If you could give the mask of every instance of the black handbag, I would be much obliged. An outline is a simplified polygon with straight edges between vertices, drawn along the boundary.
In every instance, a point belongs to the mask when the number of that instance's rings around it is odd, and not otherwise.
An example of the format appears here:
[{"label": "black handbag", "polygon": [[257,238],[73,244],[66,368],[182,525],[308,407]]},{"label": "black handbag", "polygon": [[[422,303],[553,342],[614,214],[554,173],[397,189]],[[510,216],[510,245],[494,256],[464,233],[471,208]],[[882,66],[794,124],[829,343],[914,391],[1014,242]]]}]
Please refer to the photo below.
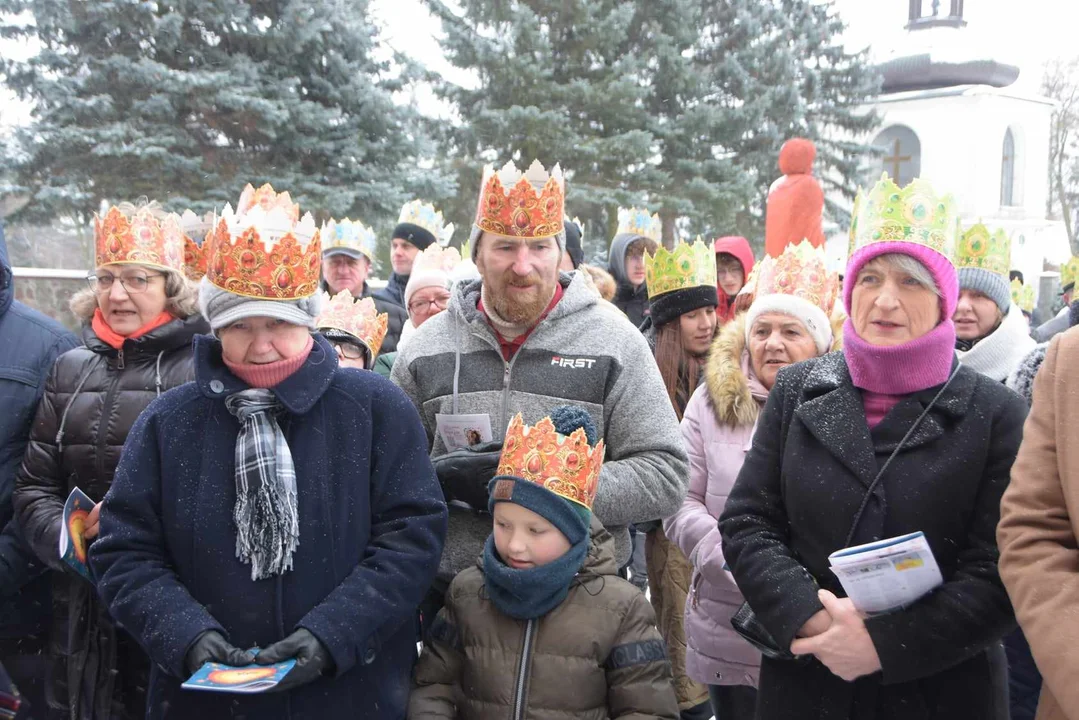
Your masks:
[{"label": "black handbag", "polygon": [[[761,652],[764,657],[782,660],[798,660],[805,656],[796,656],[787,649],[782,648],[760,621],[747,601],[743,603],[731,618],[731,625],[740,636]],[[960,367],[958,364],[945,383],[908,430],[879,471],[865,493],[847,536],[845,547],[849,547],[871,497],[887,469],[898,454],[959,372]]]}]

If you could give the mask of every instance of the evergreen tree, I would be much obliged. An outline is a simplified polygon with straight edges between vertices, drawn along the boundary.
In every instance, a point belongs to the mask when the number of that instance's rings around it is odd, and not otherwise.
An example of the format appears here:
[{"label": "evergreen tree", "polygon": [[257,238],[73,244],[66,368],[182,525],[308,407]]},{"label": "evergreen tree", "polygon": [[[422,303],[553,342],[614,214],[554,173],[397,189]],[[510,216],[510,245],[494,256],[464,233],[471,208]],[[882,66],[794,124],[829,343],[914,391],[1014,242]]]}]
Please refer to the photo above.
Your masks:
[{"label": "evergreen tree", "polygon": [[714,236],[738,231],[760,242],[762,236],[764,201],[770,183],[778,176],[777,159],[782,142],[795,135],[813,138],[818,144],[817,173],[825,187],[852,196],[866,144],[853,140],[874,127],[877,118],[859,108],[876,92],[876,79],[864,56],[846,53],[837,42],[843,26],[831,5],[809,0],[512,0],[496,3],[466,0],[457,12],[441,0],[426,0],[443,22],[449,61],[478,75],[477,87],[464,88],[443,81],[440,92],[457,107],[463,126],[446,133],[453,164],[477,177],[461,184],[461,205],[475,202],[480,162],[518,150],[526,163],[534,156],[563,162],[569,171],[568,213],[581,213],[590,228],[613,236],[616,205],[642,201],[661,214],[667,245],[678,232]]},{"label": "evergreen tree", "polygon": [[34,102],[33,123],[17,132],[16,184],[33,198],[24,213],[87,215],[103,201],[130,200],[142,195],[162,201],[169,209],[211,209],[236,200],[244,182],[270,182],[278,189],[290,191],[304,209],[325,217],[350,215],[381,227],[391,226],[408,190],[419,186],[434,194],[448,194],[452,189],[438,174],[419,170],[417,156],[430,151],[413,110],[394,103],[393,95],[410,79],[392,59],[378,59],[378,30],[368,18],[368,0],[108,0],[80,1],[0,0],[0,36],[27,39],[41,46],[38,54],[26,62],[0,62],[3,79],[21,98]]}]

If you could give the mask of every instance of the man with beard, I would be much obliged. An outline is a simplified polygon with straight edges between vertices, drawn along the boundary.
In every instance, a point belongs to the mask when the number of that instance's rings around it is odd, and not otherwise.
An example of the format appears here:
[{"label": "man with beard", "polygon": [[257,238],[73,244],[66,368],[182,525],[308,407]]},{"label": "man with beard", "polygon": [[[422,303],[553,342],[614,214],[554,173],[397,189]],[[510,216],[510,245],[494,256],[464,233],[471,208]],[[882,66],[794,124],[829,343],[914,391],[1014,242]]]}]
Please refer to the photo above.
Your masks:
[{"label": "man with beard", "polygon": [[323,226],[321,233],[323,246],[322,261],[324,288],[332,297],[347,289],[356,300],[371,296],[379,314],[384,313],[388,315],[388,328],[381,347],[381,353],[391,353],[396,350],[404,325],[408,318],[404,309],[393,302],[373,296],[367,280],[374,257],[376,245],[375,232],[362,223],[347,218],[336,222],[332,219]]},{"label": "man with beard", "polygon": [[[475,563],[491,530],[487,486],[495,473],[503,436],[510,420],[519,412],[526,423],[534,423],[567,401],[586,409],[607,444],[606,458],[593,511],[615,538],[617,561],[623,567],[630,555],[629,525],[674,513],[686,491],[687,461],[678,423],[645,339],[612,305],[600,301],[581,274],[558,273],[564,246],[563,212],[564,182],[557,164],[549,173],[536,161],[524,174],[509,162],[500,172],[486,167],[470,245],[481,279],[455,286],[447,310],[427,321],[399,354],[391,376],[419,408],[446,499],[451,502],[450,530],[429,610],[437,611],[442,593],[455,574]],[[466,447],[461,429],[483,428],[481,444]]]}]

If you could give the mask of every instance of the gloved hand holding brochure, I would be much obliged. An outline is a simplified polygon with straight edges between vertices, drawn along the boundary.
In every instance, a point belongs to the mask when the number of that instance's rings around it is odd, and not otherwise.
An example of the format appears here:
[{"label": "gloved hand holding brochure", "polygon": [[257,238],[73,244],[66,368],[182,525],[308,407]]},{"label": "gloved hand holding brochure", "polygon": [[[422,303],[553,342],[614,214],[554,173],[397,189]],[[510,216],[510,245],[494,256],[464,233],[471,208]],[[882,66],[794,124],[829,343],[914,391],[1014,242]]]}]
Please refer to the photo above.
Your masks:
[{"label": "gloved hand holding brochure", "polygon": [[889,612],[913,603],[944,582],[935,558],[923,533],[921,531],[840,550],[829,556],[832,571],[839,579],[847,595],[858,610],[868,614]]}]

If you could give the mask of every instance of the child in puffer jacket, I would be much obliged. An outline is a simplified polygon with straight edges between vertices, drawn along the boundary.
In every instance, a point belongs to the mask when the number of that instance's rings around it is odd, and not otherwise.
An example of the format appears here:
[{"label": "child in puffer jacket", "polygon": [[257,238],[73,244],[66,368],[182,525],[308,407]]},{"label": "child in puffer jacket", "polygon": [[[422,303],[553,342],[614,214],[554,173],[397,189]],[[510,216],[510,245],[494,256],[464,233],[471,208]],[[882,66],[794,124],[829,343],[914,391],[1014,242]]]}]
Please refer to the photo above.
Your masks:
[{"label": "child in puffer jacket", "polygon": [[408,718],[514,719],[537,720],[573,718],[678,718],[678,710],[671,682],[671,670],[650,604],[637,589],[617,575],[612,536],[591,515],[604,452],[603,442],[596,443],[594,426],[584,409],[562,406],[534,426],[525,426],[519,413],[508,428],[497,473],[489,485],[489,506],[495,522],[478,565],[460,572],[451,583],[444,606],[434,622],[415,670]]}]

